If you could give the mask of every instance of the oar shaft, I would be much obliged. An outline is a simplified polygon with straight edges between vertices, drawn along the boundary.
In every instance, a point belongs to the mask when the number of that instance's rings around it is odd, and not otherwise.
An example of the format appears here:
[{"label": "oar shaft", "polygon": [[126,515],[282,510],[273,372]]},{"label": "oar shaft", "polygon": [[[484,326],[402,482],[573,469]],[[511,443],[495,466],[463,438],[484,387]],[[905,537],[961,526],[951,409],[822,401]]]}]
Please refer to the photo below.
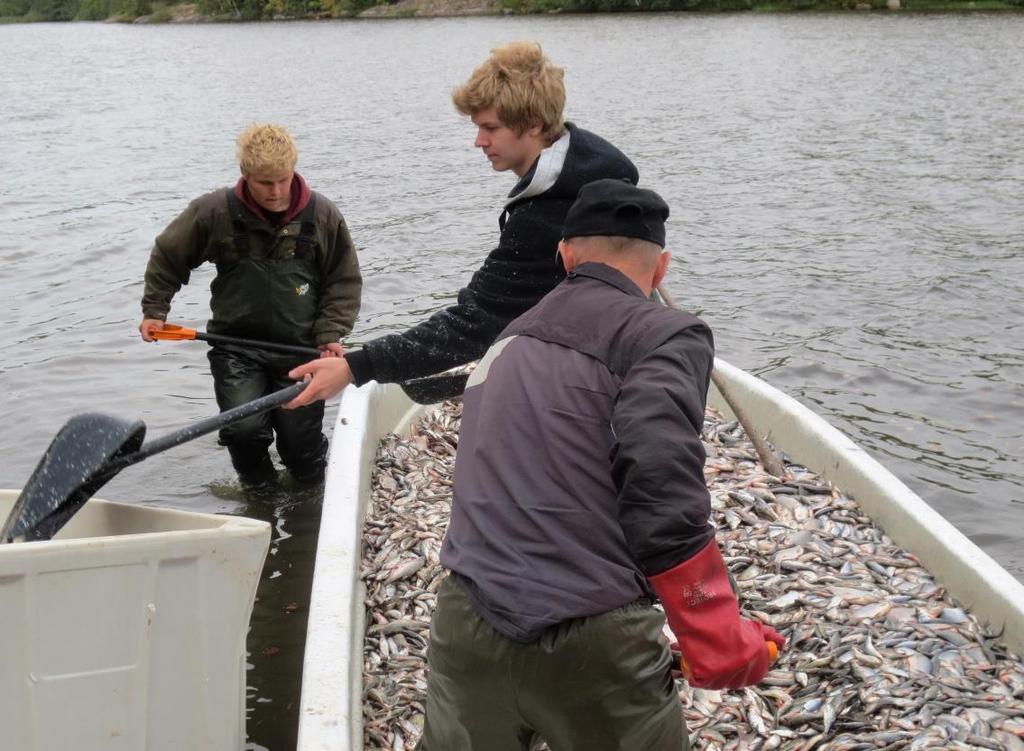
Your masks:
[{"label": "oar shaft", "polygon": [[136,452],[117,459],[104,468],[104,473],[116,473],[125,467],[225,426],[278,407],[294,399],[306,386],[306,382],[298,382],[293,385],[208,418],[203,419],[184,428],[153,440],[145,444]]},{"label": "oar shaft", "polygon": [[[750,422],[744,411],[731,397],[729,388],[723,381],[719,372],[713,368],[711,375],[712,380],[719,392],[730,408],[753,445],[765,469],[774,476],[781,477],[785,474],[785,468],[782,461],[768,444],[765,438],[750,427]],[[668,308],[678,308],[672,299],[663,286],[659,285],[655,288]]]},{"label": "oar shaft", "polygon": [[302,355],[312,358],[319,357],[321,351],[314,347],[310,347],[234,337],[225,335],[196,332],[195,338],[213,344],[227,344],[260,349],[288,354]]},{"label": "oar shaft", "polygon": [[[460,395],[464,390],[468,374],[430,376],[413,379],[399,384],[408,396],[415,402],[421,404],[433,404]],[[209,345],[225,344],[290,354],[306,356],[312,359],[320,356],[320,351],[316,348],[262,341],[196,331],[193,339],[207,342]]]}]

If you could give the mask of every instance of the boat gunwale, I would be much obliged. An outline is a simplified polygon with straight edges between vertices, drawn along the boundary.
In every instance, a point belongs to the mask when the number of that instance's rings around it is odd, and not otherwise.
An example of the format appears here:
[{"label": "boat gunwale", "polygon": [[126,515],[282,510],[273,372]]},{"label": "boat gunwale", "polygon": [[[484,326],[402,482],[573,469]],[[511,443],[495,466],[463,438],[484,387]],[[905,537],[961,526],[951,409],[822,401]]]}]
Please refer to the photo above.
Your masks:
[{"label": "boat gunwale", "polygon": [[362,749],[362,689],[365,588],[361,580],[362,528],[370,497],[373,466],[379,441],[387,433],[401,431],[429,407],[414,404],[397,385],[383,385],[372,382],[360,387],[349,387],[344,391],[335,422],[325,486],[309,608],[300,699],[297,751],[340,751]]},{"label": "boat gunwale", "polygon": [[[1024,654],[1024,585],[868,453],[816,412],[759,378],[716,357],[715,367],[732,399],[738,399],[744,415],[758,431],[795,462],[811,470],[856,501],[874,523],[897,544],[917,557],[926,571],[981,622],[986,624],[1018,655]],[[709,393],[708,403],[735,417],[719,390],[713,385]]]}]

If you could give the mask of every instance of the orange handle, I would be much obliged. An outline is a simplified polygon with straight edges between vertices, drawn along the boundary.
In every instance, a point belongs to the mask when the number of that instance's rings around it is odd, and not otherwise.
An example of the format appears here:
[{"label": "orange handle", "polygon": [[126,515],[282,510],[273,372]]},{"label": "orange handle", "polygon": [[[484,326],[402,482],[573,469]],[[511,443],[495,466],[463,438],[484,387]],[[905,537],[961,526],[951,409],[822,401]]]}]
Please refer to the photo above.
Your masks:
[{"label": "orange handle", "polygon": [[150,333],[155,340],[172,341],[196,340],[196,330],[172,324],[166,324],[162,330],[155,330]]}]

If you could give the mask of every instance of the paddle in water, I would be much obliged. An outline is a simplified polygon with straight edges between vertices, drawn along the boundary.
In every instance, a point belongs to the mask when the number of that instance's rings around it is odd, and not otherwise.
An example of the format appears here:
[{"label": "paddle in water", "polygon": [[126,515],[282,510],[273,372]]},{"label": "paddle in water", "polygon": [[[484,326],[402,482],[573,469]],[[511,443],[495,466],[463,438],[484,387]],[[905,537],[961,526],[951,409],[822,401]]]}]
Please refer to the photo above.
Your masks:
[{"label": "paddle in water", "polygon": [[0,532],[0,544],[20,539],[27,541],[47,540],[53,537],[95,492],[124,468],[151,456],[240,420],[278,407],[290,401],[307,386],[301,382],[143,444],[147,426],[141,421],[131,422],[97,412],[74,416],[63,426],[49,446],[24,487]]}]

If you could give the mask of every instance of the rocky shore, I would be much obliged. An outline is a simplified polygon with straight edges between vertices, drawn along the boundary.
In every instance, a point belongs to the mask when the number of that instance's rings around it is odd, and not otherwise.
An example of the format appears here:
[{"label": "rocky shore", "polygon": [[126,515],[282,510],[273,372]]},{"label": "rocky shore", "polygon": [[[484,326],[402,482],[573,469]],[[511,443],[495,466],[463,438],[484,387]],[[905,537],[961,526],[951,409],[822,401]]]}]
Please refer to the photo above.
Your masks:
[{"label": "rocky shore", "polygon": [[103,21],[111,23],[160,24],[218,23],[262,21],[454,17],[495,15],[644,13],[673,11],[708,13],[753,12],[758,13],[869,12],[1019,12],[1024,10],[1024,0],[670,0],[666,3],[661,0],[399,0],[370,5],[373,0],[322,0],[312,4],[278,5],[243,0],[224,3],[168,3],[161,0],[130,2],[123,0],[56,0],[48,4],[40,4],[39,0],[0,0],[0,24],[51,21]]},{"label": "rocky shore", "polygon": [[[496,15],[505,13],[499,0],[399,0],[394,3],[374,6],[350,16],[356,18],[396,18]],[[134,19],[133,23],[164,23],[179,24],[221,22],[230,21],[235,19],[217,17],[201,14],[196,3],[186,3],[168,6],[159,12]],[[272,20],[295,20],[285,17],[280,17]],[[327,17],[322,15],[309,17],[313,19]],[[122,19],[109,19],[115,21]]]},{"label": "rocky shore", "polygon": [[[526,14],[535,13],[559,13],[563,10],[533,8],[526,1],[513,7],[499,0],[398,0],[394,2],[376,5],[357,12],[337,17],[368,19],[395,18],[419,18]],[[903,11],[975,11],[1024,10],[1024,6],[1018,5],[1015,1],[989,0],[868,0],[849,0],[845,4],[817,6],[807,0],[788,0],[799,4],[759,4],[751,2],[743,7],[729,7],[724,10],[747,10],[759,12],[804,10]],[[240,19],[202,14],[195,3],[185,3],[165,6],[151,14],[132,19],[112,18],[107,20],[114,22],[129,21],[142,24],[161,23],[181,24],[186,23],[230,22]],[[307,16],[306,19],[325,19],[333,16],[321,13]],[[275,16],[266,20],[300,20],[287,16]]]},{"label": "rocky shore", "polygon": [[504,13],[500,0],[400,0],[392,4],[374,6],[358,14],[358,18],[411,17],[477,16],[482,15],[498,15]]}]

